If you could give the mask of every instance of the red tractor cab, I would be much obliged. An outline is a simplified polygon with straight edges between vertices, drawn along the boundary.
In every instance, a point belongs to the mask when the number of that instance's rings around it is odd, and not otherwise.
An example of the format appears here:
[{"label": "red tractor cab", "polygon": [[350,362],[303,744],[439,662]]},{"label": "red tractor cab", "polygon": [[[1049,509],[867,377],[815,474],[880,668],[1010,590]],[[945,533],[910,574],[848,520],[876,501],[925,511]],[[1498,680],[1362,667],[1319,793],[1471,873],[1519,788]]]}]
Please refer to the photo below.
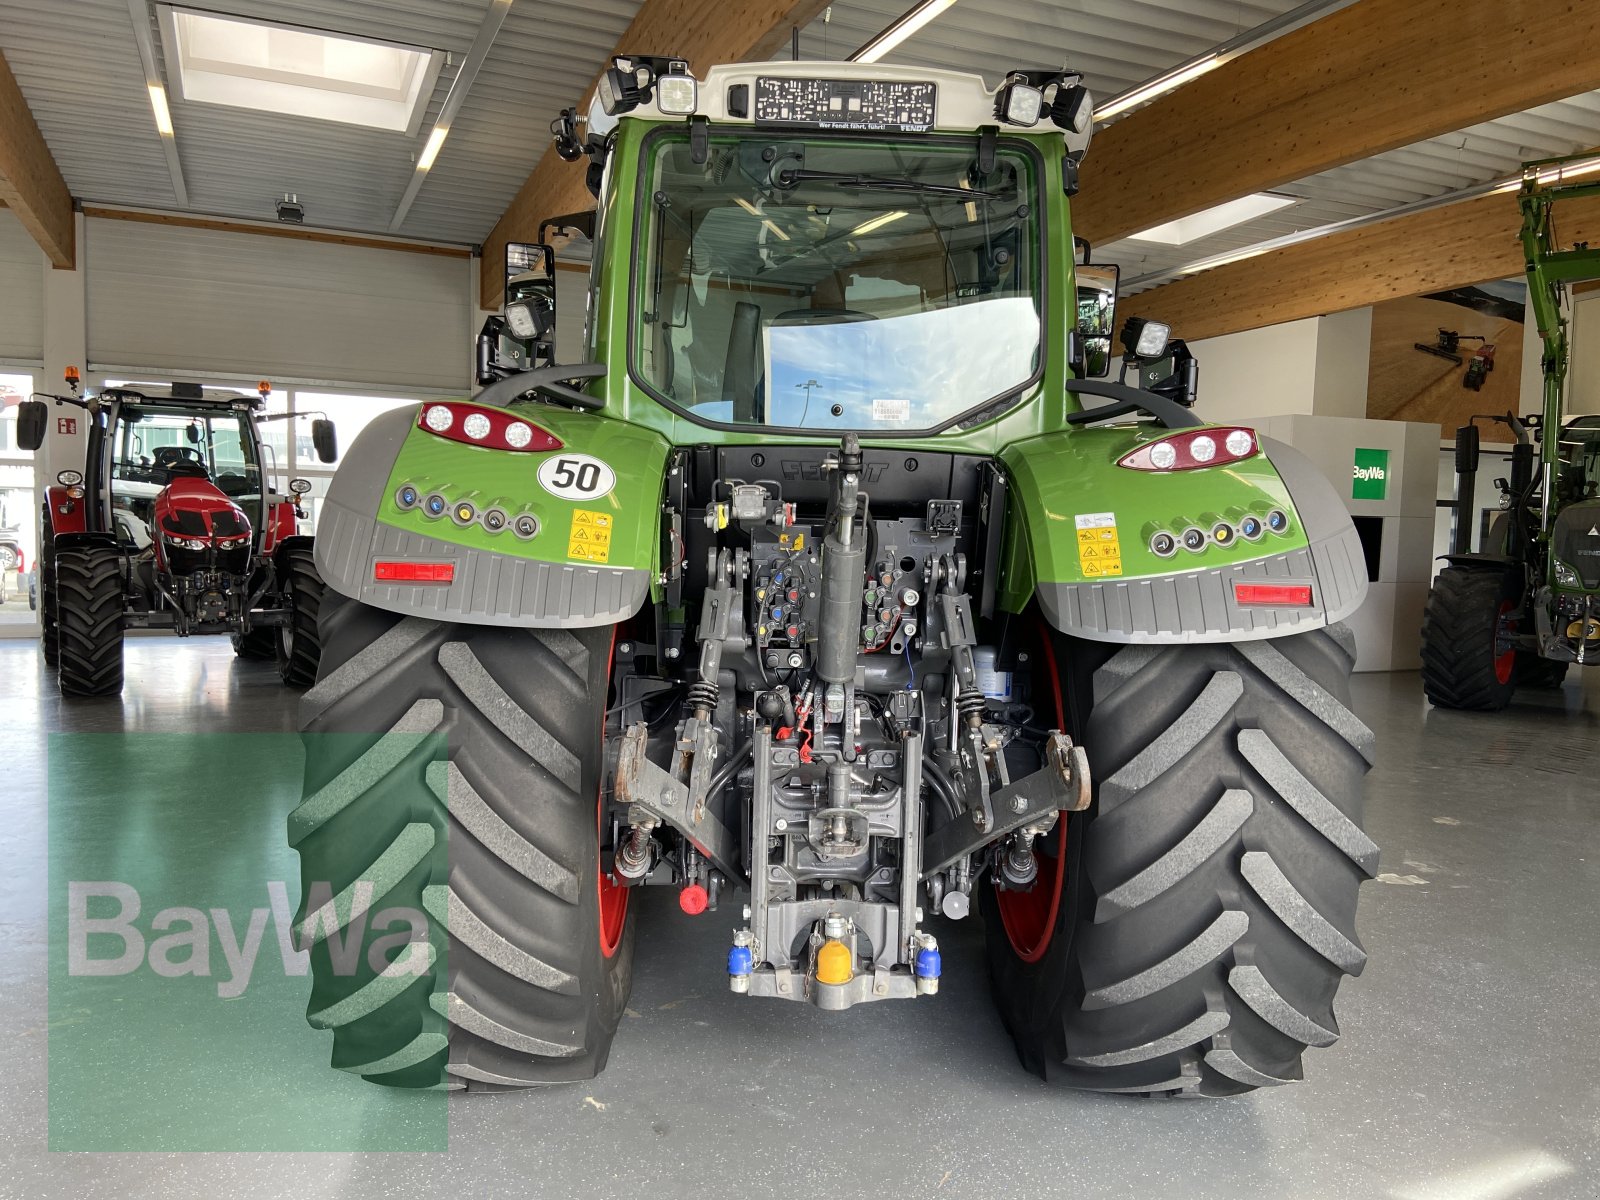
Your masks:
[{"label": "red tractor cab", "polygon": [[[63,695],[114,695],[122,689],[122,632],[128,628],[167,628],[179,636],[228,632],[241,657],[276,658],[285,684],[303,687],[313,682],[321,649],[315,620],[323,586],[313,563],[311,537],[299,535],[300,500],[311,484],[297,478],[280,491],[258,426],[265,420],[266,383],[256,395],[175,382],[168,388],[108,388],[93,396],[65,395],[46,399],[84,409],[90,437],[83,471],[65,470],[48,490],[42,513],[39,594],[46,662],[57,668]],[[28,400],[19,414],[19,439],[41,443],[48,416],[46,400]],[[322,461],[333,461],[337,450],[330,421],[313,422],[313,442]]]}]

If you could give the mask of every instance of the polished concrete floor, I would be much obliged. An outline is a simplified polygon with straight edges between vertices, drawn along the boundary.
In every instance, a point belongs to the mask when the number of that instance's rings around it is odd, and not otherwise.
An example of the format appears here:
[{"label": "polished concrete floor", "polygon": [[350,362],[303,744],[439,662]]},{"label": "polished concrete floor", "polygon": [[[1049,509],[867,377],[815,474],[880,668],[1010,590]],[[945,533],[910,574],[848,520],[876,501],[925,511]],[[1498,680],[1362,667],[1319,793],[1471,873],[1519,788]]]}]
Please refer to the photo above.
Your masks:
[{"label": "polished concrete floor", "polygon": [[[11,1058],[0,1078],[0,1196],[724,1196],[769,1194],[1135,1197],[1392,1197],[1398,1200],[1600,1197],[1600,735],[1600,671],[1492,717],[1430,711],[1413,673],[1356,677],[1356,711],[1380,733],[1378,766],[1369,779],[1369,829],[1383,849],[1382,876],[1365,888],[1360,926],[1371,964],[1340,996],[1341,1042],[1307,1057],[1307,1083],[1234,1100],[1165,1102],[1097,1098],[1051,1090],[1019,1069],[986,997],[977,922],[944,928],[945,988],[937,1001],[874,1005],[840,1017],[729,996],[720,967],[734,912],[684,918],[664,893],[642,908],[633,996],[607,1072],[597,1081],[531,1094],[449,1098],[447,1153],[52,1153],[46,1148],[48,1024],[96,1018],[46,1007],[46,742],[49,731],[292,731],[296,703],[264,665],[235,662],[224,640],[129,642],[127,695],[119,701],[62,704],[30,643],[0,643],[0,686],[10,751],[1,824],[0,1037]],[[376,1088],[310,1065],[306,1088],[359,1109]],[[248,825],[235,855],[280,855],[281,814]],[[297,1022],[285,1055],[326,1062],[325,1037]],[[227,799],[188,792],[199,805]]]}]

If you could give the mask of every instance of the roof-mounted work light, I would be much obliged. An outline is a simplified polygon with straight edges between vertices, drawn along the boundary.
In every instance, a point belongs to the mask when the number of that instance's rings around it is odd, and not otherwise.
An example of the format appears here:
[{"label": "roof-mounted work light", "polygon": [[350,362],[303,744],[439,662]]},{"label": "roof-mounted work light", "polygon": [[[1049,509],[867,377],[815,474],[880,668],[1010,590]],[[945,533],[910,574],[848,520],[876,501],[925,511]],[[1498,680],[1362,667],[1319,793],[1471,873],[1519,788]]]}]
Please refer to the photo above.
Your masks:
[{"label": "roof-mounted work light", "polygon": [[1008,76],[997,93],[996,102],[996,117],[1010,125],[1031,127],[1037,124],[1044,107],[1043,90],[1031,83],[1027,73],[1019,72]]},{"label": "roof-mounted work light", "polygon": [[597,88],[597,96],[606,115],[616,116],[630,111],[657,95],[660,111],[674,115],[688,115],[693,113],[697,104],[697,87],[686,60],[655,56],[617,56],[602,75]]},{"label": "roof-mounted work light", "polygon": [[1092,102],[1078,72],[1019,70],[1010,73],[996,94],[996,117],[1007,124],[1032,128],[1047,113],[1053,124],[1070,134],[1083,134],[1092,123]]}]

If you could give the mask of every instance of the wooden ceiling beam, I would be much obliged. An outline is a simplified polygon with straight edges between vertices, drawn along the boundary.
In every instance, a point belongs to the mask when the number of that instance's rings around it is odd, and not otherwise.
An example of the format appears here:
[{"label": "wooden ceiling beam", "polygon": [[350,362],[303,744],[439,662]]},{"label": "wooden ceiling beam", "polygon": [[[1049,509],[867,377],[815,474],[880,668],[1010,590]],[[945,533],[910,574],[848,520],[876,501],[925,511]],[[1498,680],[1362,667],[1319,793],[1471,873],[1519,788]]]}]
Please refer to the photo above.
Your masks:
[{"label": "wooden ceiling beam", "polygon": [[0,53],[0,200],[16,214],[56,269],[75,269],[75,228],[72,197],[5,58]]},{"label": "wooden ceiling beam", "polygon": [[[603,64],[577,107],[585,113],[601,71],[615,54],[670,54],[687,60],[699,76],[710,66],[769,57],[781,47],[793,26],[804,27],[826,7],[829,0],[646,0]],[[585,184],[586,158],[575,163],[564,162],[549,147],[484,242],[479,304],[485,309],[499,308],[503,289],[502,262],[507,241],[536,241],[540,222],[546,218],[591,209],[595,203]]]},{"label": "wooden ceiling beam", "polygon": [[[1383,301],[1522,276],[1525,268],[1518,233],[1521,221],[1515,192],[1482,196],[1309,241],[1216,268],[1124,299],[1121,312],[1170,323],[1175,335],[1192,341],[1365,306]],[[1600,198],[1564,203],[1557,215],[1563,241],[1600,243]]]},{"label": "wooden ceiling beam", "polygon": [[1370,156],[1600,87],[1600,5],[1590,0],[1362,0],[1215,68],[1097,134],[1082,167],[1082,190],[1073,205],[1074,233],[1100,245],[1251,193],[1266,190]]}]

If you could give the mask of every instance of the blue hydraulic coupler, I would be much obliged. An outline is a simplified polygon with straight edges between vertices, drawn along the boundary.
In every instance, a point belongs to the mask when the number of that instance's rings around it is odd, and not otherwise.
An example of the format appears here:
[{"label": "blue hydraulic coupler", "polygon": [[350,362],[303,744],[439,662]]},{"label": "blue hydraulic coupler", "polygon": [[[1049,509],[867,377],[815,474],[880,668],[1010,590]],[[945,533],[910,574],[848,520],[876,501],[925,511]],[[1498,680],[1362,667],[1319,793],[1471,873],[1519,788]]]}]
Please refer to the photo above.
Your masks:
[{"label": "blue hydraulic coupler", "polygon": [[728,972],[731,990],[740,993],[748,992],[753,966],[753,956],[751,948],[752,937],[747,931],[736,934],[735,941],[728,954]]},{"label": "blue hydraulic coupler", "polygon": [[941,959],[936,940],[933,936],[923,935],[921,939],[921,948],[917,951],[914,962],[914,972],[917,979],[917,989],[919,994],[933,994],[937,992],[939,979],[941,972]]}]

